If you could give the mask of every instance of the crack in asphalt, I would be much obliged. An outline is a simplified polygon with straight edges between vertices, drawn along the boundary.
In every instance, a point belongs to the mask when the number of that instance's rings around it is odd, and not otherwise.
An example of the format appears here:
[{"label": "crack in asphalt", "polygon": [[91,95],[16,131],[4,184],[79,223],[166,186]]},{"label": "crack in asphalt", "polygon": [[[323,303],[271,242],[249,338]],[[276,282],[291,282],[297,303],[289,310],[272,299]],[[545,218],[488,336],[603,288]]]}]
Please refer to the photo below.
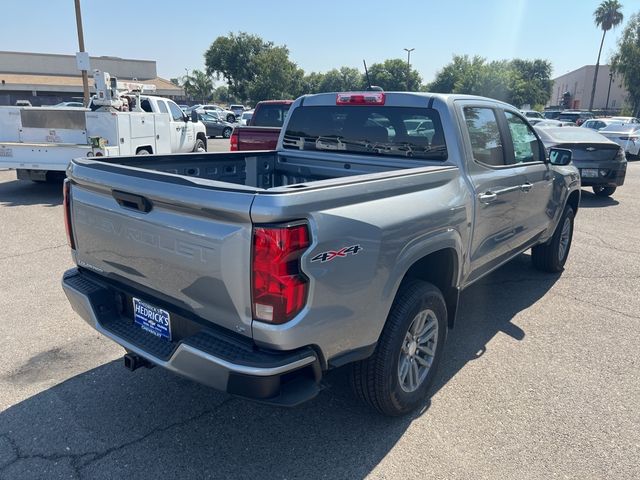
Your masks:
[{"label": "crack in asphalt", "polygon": [[553,292],[556,294],[564,298],[580,303],[585,303],[592,306],[609,312],[616,313],[625,317],[636,320],[640,320],[640,316],[635,316],[613,308],[603,305],[592,302],[582,297],[573,296],[564,294],[557,292]]},{"label": "crack in asphalt", "polygon": [[70,465],[74,472],[76,478],[81,479],[83,477],[81,470],[113,453],[136,444],[144,441],[154,435],[165,432],[173,428],[183,426],[195,421],[199,420],[208,415],[217,413],[222,407],[235,400],[235,397],[229,397],[211,409],[203,411],[197,414],[179,421],[174,422],[164,426],[160,426],[137,438],[109,448],[101,451],[91,451],[78,454],[70,453],[64,454],[60,453],[52,454],[26,454],[21,452],[20,448],[12,438],[9,433],[0,433],[0,439],[6,439],[13,451],[14,458],[0,467],[0,478],[2,478],[5,472],[11,467],[24,460],[37,460],[54,461],[69,460]]},{"label": "crack in asphalt", "polygon": [[0,257],[0,261],[3,260],[21,257],[34,254],[39,253],[44,251],[57,249],[63,247],[68,247],[68,244],[64,243],[59,245],[47,247],[31,251],[18,254],[10,255],[4,257]]},{"label": "crack in asphalt", "polygon": [[578,232],[591,237],[599,241],[604,247],[615,251],[633,254],[636,255],[640,254],[640,252],[632,250],[627,250],[611,244],[607,242],[597,235],[589,232],[583,231]]}]

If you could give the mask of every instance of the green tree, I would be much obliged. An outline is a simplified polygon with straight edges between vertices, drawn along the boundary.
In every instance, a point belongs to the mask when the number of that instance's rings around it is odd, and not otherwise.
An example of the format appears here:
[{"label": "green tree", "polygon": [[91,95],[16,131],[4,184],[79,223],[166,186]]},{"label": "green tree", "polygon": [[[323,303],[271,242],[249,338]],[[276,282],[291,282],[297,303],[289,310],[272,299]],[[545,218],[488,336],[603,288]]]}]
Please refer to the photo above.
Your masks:
[{"label": "green tree", "polygon": [[523,60],[519,59],[495,61],[488,63],[482,57],[476,56],[472,57],[455,55],[451,63],[438,72],[435,79],[429,86],[428,91],[443,93],[459,93],[485,96],[507,102],[517,106],[525,104],[533,105],[546,103],[550,97],[552,83],[550,77],[552,68],[550,62],[541,59],[531,60]]},{"label": "green tree", "polygon": [[200,102],[205,103],[211,99],[213,92],[213,83],[211,77],[202,71],[194,69],[191,74],[184,76],[183,87],[187,96]]},{"label": "green tree", "polygon": [[624,17],[621,11],[622,7],[618,0],[604,0],[597,8],[594,13],[594,21],[597,26],[602,29],[603,33],[596,63],[589,106],[589,110],[592,110],[594,101],[601,54],[606,33],[608,31],[622,23]]},{"label": "green tree", "polygon": [[614,73],[622,75],[624,85],[629,93],[628,99],[633,110],[633,116],[640,116],[640,12],[633,15],[626,26],[621,37],[618,42],[617,50],[611,59],[612,69]]},{"label": "green tree", "polygon": [[364,76],[360,71],[354,68],[344,66],[339,69],[333,69],[324,73],[313,72],[305,76],[303,80],[303,93],[337,92],[346,91],[354,91],[361,90],[365,88]]},{"label": "green tree", "polygon": [[388,59],[381,63],[372,64],[369,68],[369,75],[372,85],[380,86],[386,91],[406,91],[408,86],[409,91],[419,91],[422,79],[416,69],[408,69],[406,61],[401,59]]},{"label": "green tree", "polygon": [[218,79],[222,78],[226,80],[230,93],[244,103],[249,96],[248,91],[250,83],[254,81],[258,74],[257,57],[263,52],[273,47],[273,43],[264,41],[261,37],[242,32],[236,34],[232,33],[226,36],[220,36],[214,41],[204,54],[205,59],[206,71],[209,75],[215,75]]},{"label": "green tree", "polygon": [[254,60],[256,75],[254,79],[248,83],[247,92],[252,101],[256,102],[268,99],[280,99],[295,98],[300,95],[303,89],[303,82],[304,72],[293,62],[289,60],[289,52],[287,48],[283,46],[267,48],[259,53]]}]

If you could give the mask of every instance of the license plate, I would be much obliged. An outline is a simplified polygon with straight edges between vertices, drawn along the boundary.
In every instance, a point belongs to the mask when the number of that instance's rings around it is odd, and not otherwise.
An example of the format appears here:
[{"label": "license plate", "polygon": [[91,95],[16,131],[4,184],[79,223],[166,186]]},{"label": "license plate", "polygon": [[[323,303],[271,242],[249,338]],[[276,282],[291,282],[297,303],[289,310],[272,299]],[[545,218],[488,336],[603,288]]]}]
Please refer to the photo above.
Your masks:
[{"label": "license plate", "polygon": [[164,339],[171,341],[171,325],[169,312],[149,304],[137,298],[133,298],[134,322],[147,332]]},{"label": "license plate", "polygon": [[0,157],[13,157],[13,152],[11,148],[0,148]]},{"label": "license plate", "polygon": [[598,170],[596,169],[582,169],[581,172],[582,177],[587,177],[591,178],[598,177]]}]

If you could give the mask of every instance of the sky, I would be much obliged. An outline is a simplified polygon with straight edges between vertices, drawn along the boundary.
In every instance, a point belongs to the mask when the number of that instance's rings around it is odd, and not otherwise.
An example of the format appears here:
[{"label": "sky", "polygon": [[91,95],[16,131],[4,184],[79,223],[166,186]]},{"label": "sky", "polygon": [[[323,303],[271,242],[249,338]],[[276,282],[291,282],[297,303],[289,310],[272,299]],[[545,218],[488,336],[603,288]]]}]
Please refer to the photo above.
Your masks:
[{"label": "sky", "polygon": [[[595,64],[602,33],[593,23],[593,12],[601,0],[396,0],[382,2],[378,0],[308,0],[304,1],[248,0],[222,2],[211,0],[109,0],[81,0],[86,49],[91,55],[156,60],[159,77],[169,78],[184,75],[186,69],[204,69],[204,52],[217,36],[244,31],[289,48],[291,59],[307,72],[350,66],[362,70],[362,59],[366,59],[368,65],[390,58],[406,58],[405,48],[413,48],[411,63],[426,83],[457,54],[479,55],[490,60],[518,58],[541,58],[551,60],[555,77],[587,64]],[[0,50],[73,54],[78,50],[78,43],[73,0],[1,0],[0,10],[3,20],[0,32]],[[607,33],[601,63],[606,63],[615,48],[622,26]],[[640,10],[640,0],[621,0],[625,20]]]}]

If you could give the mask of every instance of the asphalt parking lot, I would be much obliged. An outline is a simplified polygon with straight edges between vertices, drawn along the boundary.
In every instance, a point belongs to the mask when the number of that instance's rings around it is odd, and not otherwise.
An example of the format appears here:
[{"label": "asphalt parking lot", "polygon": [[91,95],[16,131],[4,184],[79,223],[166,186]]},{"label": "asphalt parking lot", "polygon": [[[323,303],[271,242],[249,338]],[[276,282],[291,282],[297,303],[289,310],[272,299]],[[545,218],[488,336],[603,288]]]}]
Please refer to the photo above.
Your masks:
[{"label": "asphalt parking lot", "polygon": [[[95,333],[70,308],[60,287],[61,274],[72,266],[64,232],[61,186],[16,181],[14,172],[0,171],[0,368],[0,479],[124,478],[147,479],[175,478],[478,479],[638,479],[640,472],[640,162],[629,163],[626,184],[610,199],[598,199],[585,188],[567,268],[560,277],[541,273],[533,269],[526,253],[465,291],[457,326],[451,333],[429,408],[400,420],[380,417],[360,405],[348,388],[343,370],[330,374],[327,387],[315,400],[291,410],[258,405],[220,393],[157,369],[128,372],[122,365],[122,349]],[[210,149],[225,150],[229,140],[213,140]]]}]

